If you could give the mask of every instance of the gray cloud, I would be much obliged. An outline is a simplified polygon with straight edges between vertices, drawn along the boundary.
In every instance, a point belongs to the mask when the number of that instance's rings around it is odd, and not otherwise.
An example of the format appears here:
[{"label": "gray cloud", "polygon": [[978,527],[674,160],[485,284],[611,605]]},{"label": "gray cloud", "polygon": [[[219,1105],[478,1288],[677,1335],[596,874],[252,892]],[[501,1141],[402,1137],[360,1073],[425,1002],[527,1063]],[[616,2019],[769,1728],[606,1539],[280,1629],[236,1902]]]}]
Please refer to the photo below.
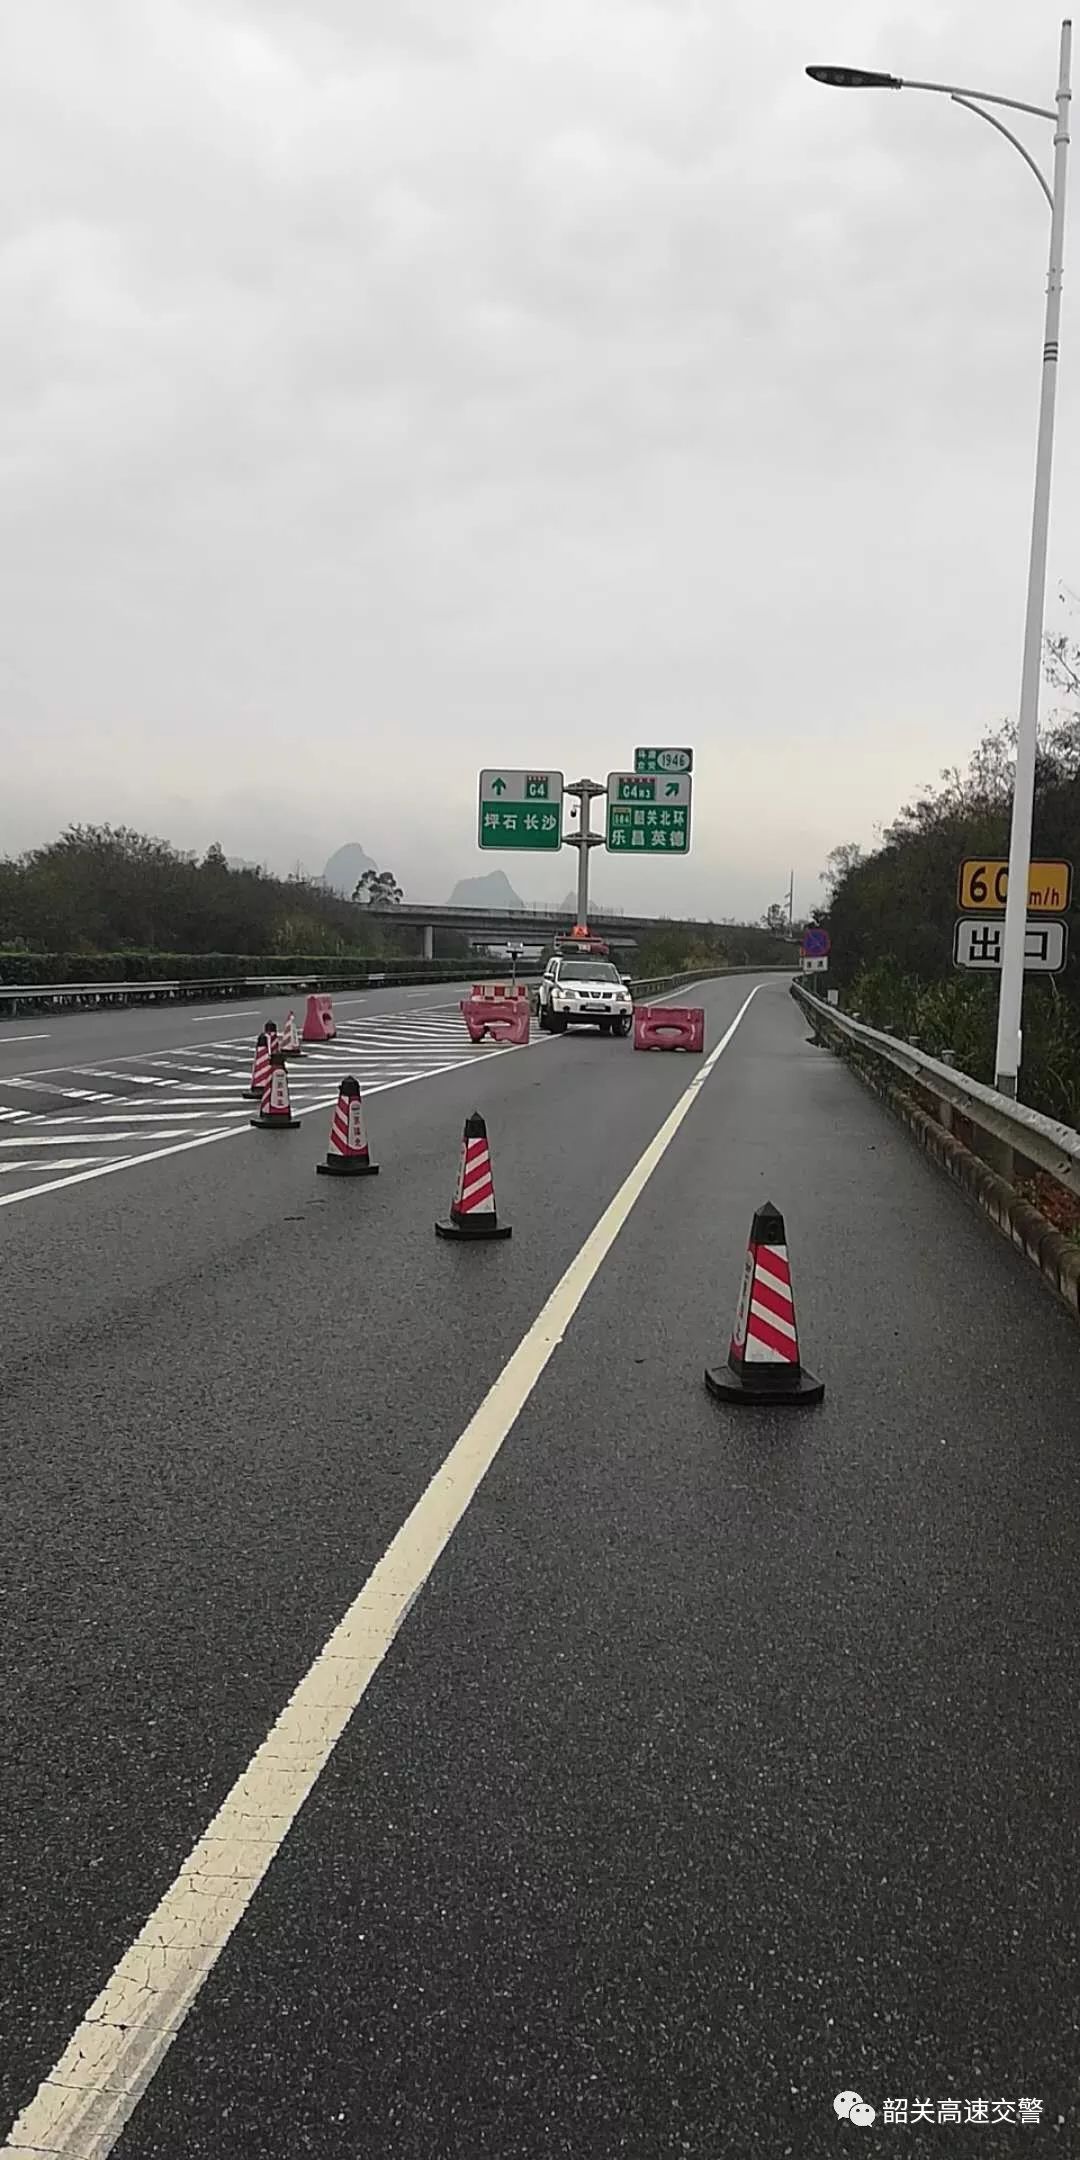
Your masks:
[{"label": "gray cloud", "polygon": [[[805,895],[834,841],[861,837],[1016,701],[1047,223],[1035,185],[992,132],[938,98],[840,96],[805,82],[806,59],[843,57],[1046,99],[1055,75],[1056,9],[999,0],[715,7],[692,0],[430,0],[430,4],[195,0],[40,0],[7,21],[0,81],[0,570],[3,578],[1,847],[30,845],[70,818],[128,817],[188,844],[312,863],[355,836],[424,896],[482,865],[473,845],[475,768],[498,757],[602,774],[643,741],[693,741],[699,755],[694,851],[677,869],[601,863],[599,889],[629,904],[758,913],[795,865]],[[1052,572],[1076,581],[1074,313],[1066,312]],[[564,891],[569,868],[498,858],[537,897]]]}]

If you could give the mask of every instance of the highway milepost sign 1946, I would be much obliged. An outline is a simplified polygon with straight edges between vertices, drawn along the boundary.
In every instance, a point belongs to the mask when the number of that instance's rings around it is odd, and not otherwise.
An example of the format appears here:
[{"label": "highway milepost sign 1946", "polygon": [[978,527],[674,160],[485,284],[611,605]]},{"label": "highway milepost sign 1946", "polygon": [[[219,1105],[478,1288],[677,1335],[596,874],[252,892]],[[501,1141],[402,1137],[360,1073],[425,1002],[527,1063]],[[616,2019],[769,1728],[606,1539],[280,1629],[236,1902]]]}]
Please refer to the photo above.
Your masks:
[{"label": "highway milepost sign 1946", "polygon": [[691,773],[693,764],[693,751],[688,748],[665,748],[639,747],[635,750],[635,774],[650,774],[673,775]]},{"label": "highway milepost sign 1946", "polygon": [[[961,968],[977,970],[1000,970],[1004,937],[1004,916],[978,917],[969,916],[957,919],[954,935],[954,963]],[[1058,973],[1065,967],[1068,950],[1068,933],[1066,924],[1060,921],[1028,921],[1025,934],[1024,971]]]},{"label": "highway milepost sign 1946", "polygon": [[689,849],[692,790],[692,777],[687,773],[673,776],[665,773],[615,772],[608,774],[606,845],[609,851],[661,855],[684,854]]},{"label": "highway milepost sign 1946", "polygon": [[478,842],[481,849],[558,850],[562,843],[562,808],[564,781],[563,772],[547,771],[525,772],[506,768],[482,769],[479,778]]}]

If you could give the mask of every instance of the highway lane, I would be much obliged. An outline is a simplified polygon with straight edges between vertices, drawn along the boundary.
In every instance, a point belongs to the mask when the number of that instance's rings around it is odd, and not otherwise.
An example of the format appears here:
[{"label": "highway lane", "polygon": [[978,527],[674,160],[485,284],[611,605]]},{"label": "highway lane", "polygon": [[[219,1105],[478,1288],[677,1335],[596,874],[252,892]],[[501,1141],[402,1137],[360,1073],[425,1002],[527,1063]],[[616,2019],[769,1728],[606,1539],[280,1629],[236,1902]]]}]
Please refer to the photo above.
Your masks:
[{"label": "highway lane", "polygon": [[[153,1043],[152,1036],[164,1034],[159,1014],[156,1028],[141,1031],[152,1039],[141,1048],[56,1067],[0,1075],[0,1208],[68,1179],[80,1184],[139,1158],[149,1161],[245,1127],[253,1111],[248,1097],[255,1033],[263,1017],[284,1025],[285,1011],[262,1007],[255,1022],[238,1015],[230,1035],[221,1008],[191,1024],[186,1042]],[[336,1009],[337,1033],[332,1043],[306,1046],[288,1068],[293,1107],[300,1116],[327,1108],[345,1071],[355,1074],[365,1092],[401,1084],[460,1063],[478,1062],[499,1052],[492,1042],[471,1046],[454,1000],[414,991],[404,1007],[387,992],[370,1003],[362,996],[340,1001]]]},{"label": "highway lane", "polygon": [[[1075,1330],[1028,1271],[916,1154],[842,1068],[805,1044],[799,1015],[778,983],[765,986],[635,1210],[121,2143],[123,2160],[166,2155],[833,2151],[833,2092],[1042,2095],[1045,2134],[1075,2144],[1074,1878],[1077,1499]],[[30,1267],[11,1373],[15,1805],[0,1837],[12,1902],[2,1967],[15,1976],[0,2041],[12,2106],[27,2097],[682,1086],[689,1066],[581,1037],[483,1068],[511,1245],[468,1255],[435,1248],[429,1220],[452,1167],[445,1143],[475,1076],[456,1074],[381,1099],[382,1178],[368,1188],[297,1191],[287,1141],[244,1166],[232,1146],[196,1155],[8,1213],[11,1277]],[[720,1410],[701,1390],[701,1364],[724,1351],[751,1207],[768,1194],[787,1208],[807,1360],[829,1383],[825,1409],[793,1419]],[[713,1036],[746,986],[708,990]]]},{"label": "highway lane", "polygon": [[[212,1000],[200,1003],[33,1014],[0,1018],[0,1083],[5,1075],[72,1072],[175,1049],[203,1049],[217,1038],[253,1043],[262,1019],[272,1016],[280,1028],[290,1003],[302,1023],[305,998],[299,992],[238,1001]],[[428,1008],[453,1008],[475,978],[468,981],[343,992],[334,998],[335,1013],[347,1015],[397,1013]]]},{"label": "highway lane", "polygon": [[[0,1831],[0,1860],[24,1893],[0,1920],[0,1970],[21,1976],[0,2023],[0,2079],[5,2103],[47,2061],[181,1861],[208,1814],[208,1795],[226,1788],[497,1371],[686,1080],[688,1060],[635,1057],[629,1044],[576,1033],[387,1093],[369,1103],[369,1134],[381,1177],[357,1186],[314,1177],[327,1140],[322,1119],[272,1138],[252,1133],[8,1208],[2,1218],[8,1304],[3,1347],[7,1516],[12,1559],[4,1584],[14,1791]],[[500,1203],[517,1228],[510,1246],[466,1254],[437,1244],[431,1226],[450,1200],[464,1116],[476,1105],[489,1112]],[[716,1027],[748,994],[742,978],[704,992]]]}]

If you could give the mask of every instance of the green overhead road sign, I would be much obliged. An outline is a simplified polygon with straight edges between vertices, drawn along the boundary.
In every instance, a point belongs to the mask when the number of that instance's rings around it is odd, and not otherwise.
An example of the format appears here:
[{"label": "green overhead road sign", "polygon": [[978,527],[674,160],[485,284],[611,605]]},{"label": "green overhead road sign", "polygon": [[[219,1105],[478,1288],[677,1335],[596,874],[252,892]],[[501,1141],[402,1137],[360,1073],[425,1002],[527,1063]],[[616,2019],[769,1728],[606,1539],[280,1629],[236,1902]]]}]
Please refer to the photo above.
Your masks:
[{"label": "green overhead road sign", "polygon": [[479,777],[478,841],[481,849],[557,850],[562,844],[562,807],[564,774],[550,771],[526,772],[504,768],[482,770]]},{"label": "green overhead road sign", "polygon": [[611,851],[662,855],[686,853],[690,842],[692,778],[688,775],[670,777],[663,773],[649,774],[621,772],[608,775],[606,847]]},{"label": "green overhead road sign", "polygon": [[640,774],[685,774],[691,772],[693,764],[693,751],[688,748],[665,748],[637,747],[635,751],[635,773]]}]

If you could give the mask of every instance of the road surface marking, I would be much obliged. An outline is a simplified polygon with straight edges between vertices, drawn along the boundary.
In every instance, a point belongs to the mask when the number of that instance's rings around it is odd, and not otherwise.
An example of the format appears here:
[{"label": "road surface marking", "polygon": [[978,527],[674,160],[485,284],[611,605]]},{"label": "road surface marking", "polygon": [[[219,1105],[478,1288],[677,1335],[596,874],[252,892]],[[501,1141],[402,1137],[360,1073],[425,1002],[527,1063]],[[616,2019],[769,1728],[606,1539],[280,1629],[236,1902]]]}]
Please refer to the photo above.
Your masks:
[{"label": "road surface marking", "polygon": [[[113,1062],[121,1064],[142,1061],[152,1062],[157,1057],[180,1057],[187,1051],[218,1048],[250,1053],[252,1046],[248,1035],[241,1038],[225,1039],[210,1045],[184,1043],[163,1047],[159,1050],[142,1049],[131,1053],[120,1053]],[[352,1029],[363,1029],[370,1022],[379,1024],[394,1020],[413,1020],[416,1016],[416,1008],[391,1011],[368,1010],[354,1021],[345,1024]],[[459,1009],[457,1002],[427,1007],[431,1013],[456,1013]],[[35,1073],[45,1073],[86,1069],[76,1063],[54,1068],[34,1068]],[[244,1016],[226,1008],[205,1017],[208,1021]],[[360,1002],[361,999],[334,999],[335,1009]],[[0,1046],[14,1038],[6,1037],[0,1027]],[[266,1014],[266,1005],[250,1009]],[[50,1035],[39,1039],[53,1039]]]},{"label": "road surface marking", "polygon": [[[123,1157],[77,1173],[30,1186],[18,1192],[0,1195],[0,1208],[16,1205],[38,1196],[95,1180],[125,1169],[139,1166],[236,1136],[245,1129],[244,1125],[237,1124],[182,1139],[173,1145]],[[476,1065],[476,1059],[468,1057],[450,1064],[410,1073],[400,1078],[378,1080],[364,1090],[365,1097]],[[334,1105],[338,1099],[338,1091],[335,1085],[332,1092],[312,1102],[294,1106],[294,1114],[302,1117]],[[518,1046],[500,1044],[488,1054],[492,1057],[520,1054]],[[541,1036],[520,1048],[536,1050],[562,1038]],[[82,1144],[86,1135],[65,1135],[68,1144]]]},{"label": "road surface marking", "polygon": [[52,1039],[50,1033],[11,1036],[0,1032],[0,1049],[11,1042],[24,1042],[46,1040]]},{"label": "road surface marking", "polygon": [[14,2125],[3,2150],[24,2160],[106,2160],[316,1783],[358,1705],[579,1308],[595,1276],[756,995],[757,985],[638,1159],[250,1761],[134,1942],[123,1956],[58,2061]]}]

